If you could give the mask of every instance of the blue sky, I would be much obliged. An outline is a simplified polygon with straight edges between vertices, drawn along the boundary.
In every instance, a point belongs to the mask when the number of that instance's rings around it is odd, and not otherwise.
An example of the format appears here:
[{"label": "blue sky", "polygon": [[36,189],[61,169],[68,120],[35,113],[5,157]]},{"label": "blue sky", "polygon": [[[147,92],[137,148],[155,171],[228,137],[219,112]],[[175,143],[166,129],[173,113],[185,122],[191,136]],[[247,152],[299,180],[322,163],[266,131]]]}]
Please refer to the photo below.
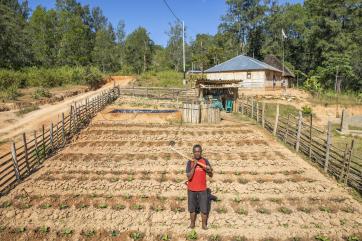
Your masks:
[{"label": "blue sky", "polygon": [[[156,44],[166,45],[168,37],[166,33],[169,28],[169,23],[174,22],[175,19],[162,0],[79,0],[83,4],[88,4],[92,7],[98,6],[102,8],[103,13],[115,27],[119,20],[124,19],[126,26],[126,32],[129,33],[139,26],[145,27],[149,32]],[[220,21],[220,17],[226,12],[227,7],[224,0],[166,0],[178,17],[185,21],[187,29],[187,41],[198,33],[204,33],[215,34]],[[29,0],[31,9],[35,9],[37,5],[41,5],[47,8],[53,8],[55,4],[55,0]],[[303,2],[303,0],[284,0],[280,2]]]}]

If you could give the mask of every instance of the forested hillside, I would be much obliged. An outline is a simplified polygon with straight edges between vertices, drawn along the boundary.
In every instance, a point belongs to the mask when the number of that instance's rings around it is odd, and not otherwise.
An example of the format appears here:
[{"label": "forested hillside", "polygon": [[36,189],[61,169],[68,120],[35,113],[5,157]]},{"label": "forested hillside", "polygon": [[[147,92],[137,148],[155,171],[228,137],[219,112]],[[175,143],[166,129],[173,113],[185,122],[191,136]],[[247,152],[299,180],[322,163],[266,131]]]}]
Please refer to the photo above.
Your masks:
[{"label": "forested hillside", "polygon": [[[104,73],[139,74],[149,71],[182,71],[182,25],[177,22],[171,23],[168,31],[169,39],[167,46],[160,46],[153,42],[147,29],[139,27],[127,35],[125,31],[125,22],[121,19],[116,27],[112,25],[99,7],[92,8],[87,5],[82,5],[75,0],[56,0],[55,9],[49,9],[39,6],[34,9],[29,9],[27,1],[7,0],[0,0],[0,78],[0,91],[7,91],[28,85],[41,86],[54,86],[66,83],[92,83]],[[280,4],[276,1],[240,0],[226,0],[227,10],[221,18],[217,34],[213,35],[200,33],[193,38],[187,36],[186,57],[186,69],[206,69],[241,53],[262,60],[268,54],[273,54],[281,59],[284,44],[286,65],[292,69],[301,80],[307,80],[306,85],[313,89],[334,89],[337,75],[337,85],[343,90],[361,91],[362,87],[362,10],[360,1],[352,0],[307,0],[302,4]],[[285,39],[282,35],[282,28],[286,34]]]}]

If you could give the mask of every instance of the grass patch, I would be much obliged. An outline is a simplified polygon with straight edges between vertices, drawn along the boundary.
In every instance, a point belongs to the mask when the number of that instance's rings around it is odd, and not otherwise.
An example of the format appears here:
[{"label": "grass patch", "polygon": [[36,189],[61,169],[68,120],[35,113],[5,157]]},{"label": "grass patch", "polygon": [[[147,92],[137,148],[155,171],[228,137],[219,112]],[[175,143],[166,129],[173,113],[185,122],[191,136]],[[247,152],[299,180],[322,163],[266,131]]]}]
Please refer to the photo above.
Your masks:
[{"label": "grass patch", "polygon": [[17,116],[22,116],[33,111],[40,109],[37,105],[33,105],[25,107],[22,108],[17,112],[16,113]]},{"label": "grass patch", "polygon": [[183,73],[169,70],[170,71],[159,71],[161,72],[149,71],[144,73],[138,76],[136,80],[135,85],[140,86],[164,87],[176,87],[180,88],[183,87]]}]

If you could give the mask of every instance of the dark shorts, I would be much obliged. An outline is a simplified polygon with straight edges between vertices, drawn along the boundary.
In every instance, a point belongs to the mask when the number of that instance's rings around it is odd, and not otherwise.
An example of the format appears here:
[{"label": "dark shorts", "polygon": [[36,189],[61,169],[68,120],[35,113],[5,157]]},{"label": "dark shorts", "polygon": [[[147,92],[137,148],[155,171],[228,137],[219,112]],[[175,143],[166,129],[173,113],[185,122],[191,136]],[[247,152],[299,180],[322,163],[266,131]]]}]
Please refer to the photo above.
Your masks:
[{"label": "dark shorts", "polygon": [[204,191],[196,192],[188,190],[188,211],[191,212],[195,212],[199,211],[202,213],[207,214],[208,212],[208,195],[206,190]]}]

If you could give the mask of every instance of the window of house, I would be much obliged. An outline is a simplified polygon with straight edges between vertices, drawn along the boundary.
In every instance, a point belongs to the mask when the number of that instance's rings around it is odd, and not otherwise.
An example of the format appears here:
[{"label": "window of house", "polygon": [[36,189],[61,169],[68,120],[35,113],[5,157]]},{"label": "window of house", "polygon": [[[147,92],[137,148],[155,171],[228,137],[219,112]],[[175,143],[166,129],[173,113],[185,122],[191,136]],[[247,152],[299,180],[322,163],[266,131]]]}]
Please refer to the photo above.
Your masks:
[{"label": "window of house", "polygon": [[247,79],[251,79],[251,72],[247,72]]}]

